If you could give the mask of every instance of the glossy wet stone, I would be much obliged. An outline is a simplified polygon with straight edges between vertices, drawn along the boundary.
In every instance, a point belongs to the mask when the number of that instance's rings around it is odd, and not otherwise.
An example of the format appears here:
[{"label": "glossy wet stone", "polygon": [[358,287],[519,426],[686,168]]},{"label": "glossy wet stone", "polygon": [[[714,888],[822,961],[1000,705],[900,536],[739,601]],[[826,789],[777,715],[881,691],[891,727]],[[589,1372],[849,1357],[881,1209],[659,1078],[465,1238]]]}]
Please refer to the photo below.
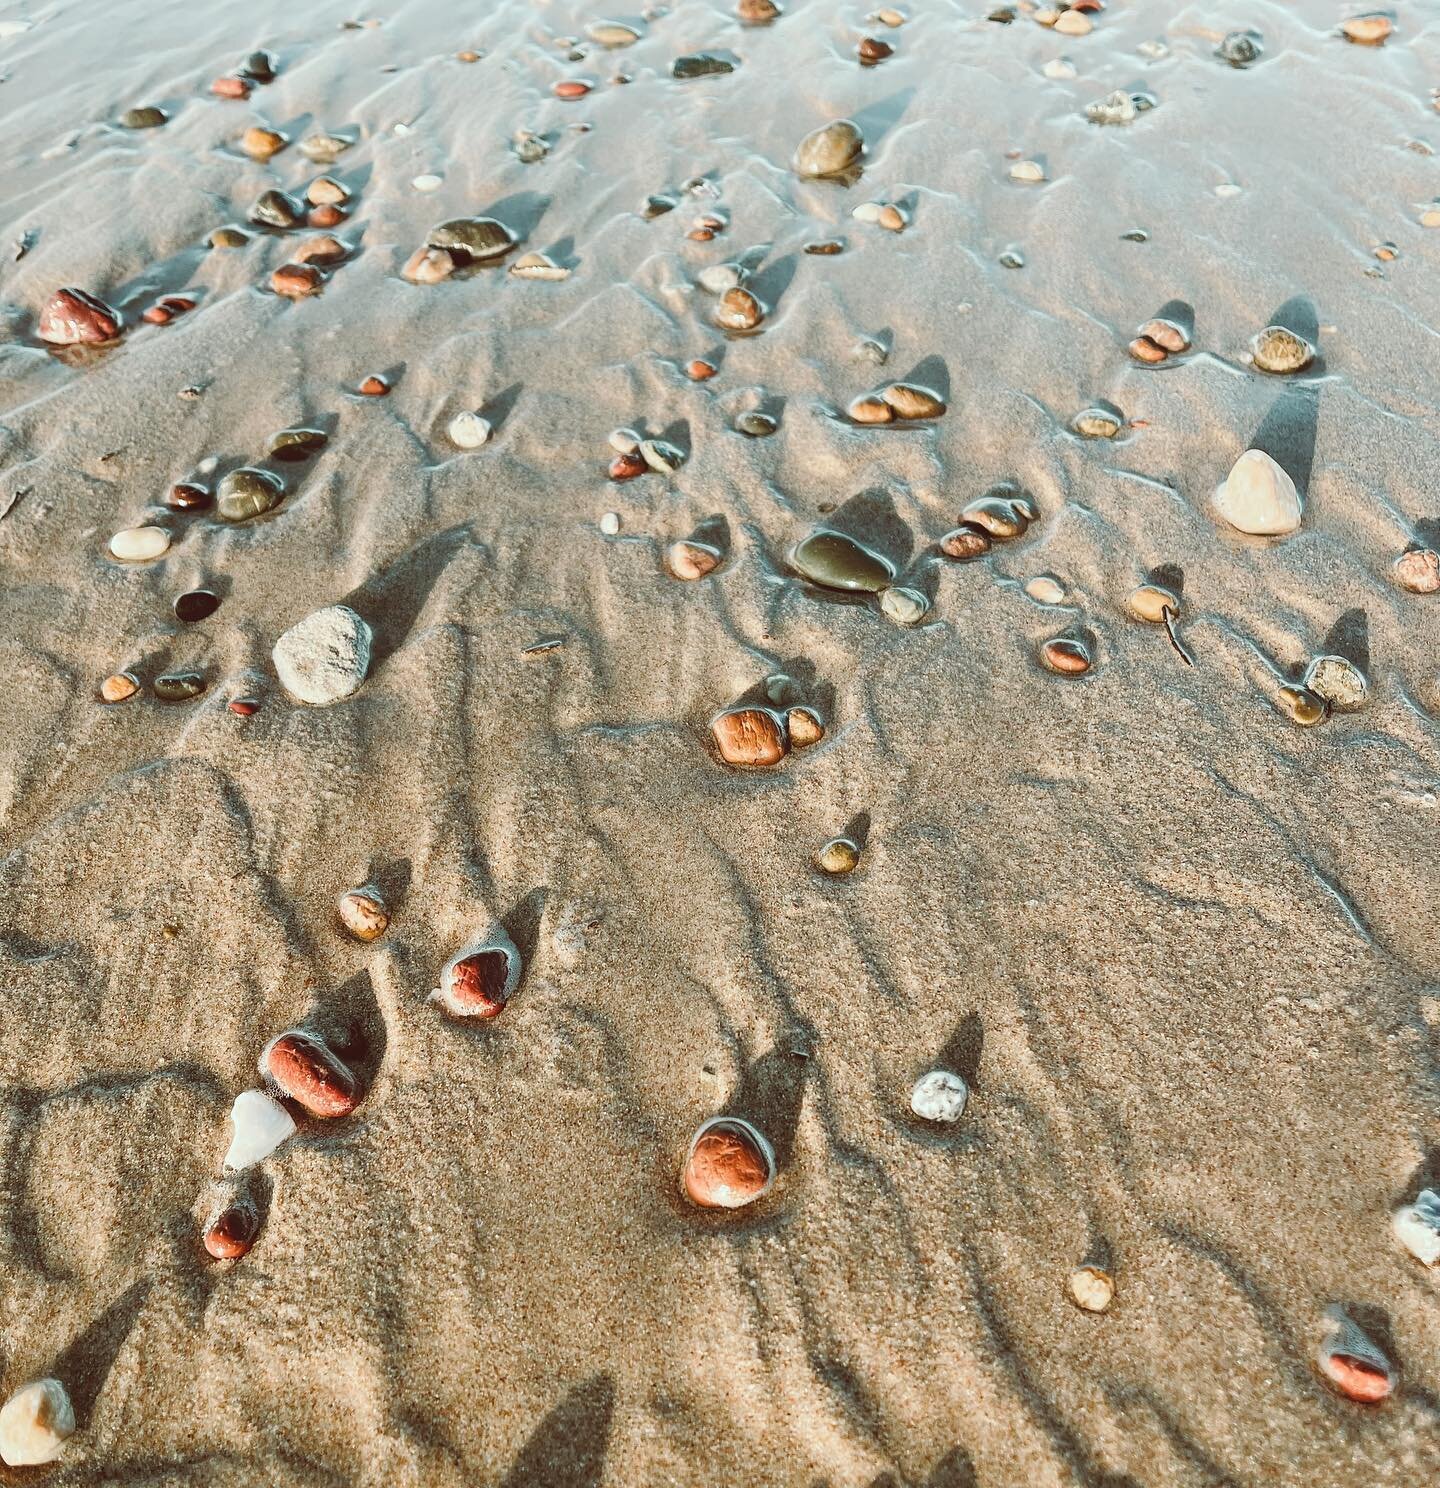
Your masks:
[{"label": "glossy wet stone", "polygon": [[197,589],[182,594],[174,602],[174,611],[178,619],[187,624],[192,624],[205,620],[215,613],[221,602],[219,596],[212,591],[204,589]]},{"label": "glossy wet stone", "polygon": [[824,872],[834,877],[850,873],[858,866],[860,855],[859,847],[848,837],[836,837],[825,843],[816,854],[816,865]]},{"label": "glossy wet stone", "polygon": [[777,716],[767,708],[745,707],[723,712],[712,721],[711,734],[718,754],[726,764],[737,767],[766,768],[776,765],[785,757],[789,746],[785,733]]},{"label": "glossy wet stone", "polygon": [[169,532],[158,526],[147,525],[119,530],[111,538],[108,545],[111,556],[123,562],[136,563],[152,561],[164,555],[172,544]]},{"label": "glossy wet stone", "polygon": [[213,504],[213,497],[207,488],[195,482],[178,482],[170,488],[164,499],[167,506],[177,511],[194,511],[206,509]]},{"label": "glossy wet stone", "polygon": [[804,137],[795,151],[793,165],[797,175],[820,178],[842,174],[857,162],[864,150],[864,138],[859,126],[849,119],[840,119],[823,126]]},{"label": "glossy wet stone", "polygon": [[1071,676],[1083,675],[1090,670],[1092,662],[1089,650],[1083,642],[1073,637],[1059,637],[1045,641],[1040,648],[1040,660],[1047,669],[1058,674]]},{"label": "glossy wet stone", "polygon": [[445,250],[462,263],[470,260],[485,261],[502,256],[514,246],[515,236],[503,223],[489,217],[454,218],[431,229],[426,238],[426,247]]},{"label": "glossy wet stone", "polygon": [[750,410],[737,415],[734,428],[739,432],[753,438],[763,438],[774,434],[778,427],[776,420],[770,415],[757,410]]},{"label": "glossy wet stone", "polygon": [[155,678],[151,688],[155,697],[166,702],[186,701],[198,696],[205,690],[206,684],[203,674],[190,670],[180,670],[165,673]]},{"label": "glossy wet stone", "polygon": [[766,306],[752,293],[741,286],[727,291],[721,296],[714,315],[715,322],[724,329],[736,331],[746,331],[755,329],[765,320]]},{"label": "glossy wet stone", "polygon": [[1122,427],[1121,419],[1109,410],[1098,408],[1089,408],[1077,413],[1071,421],[1071,427],[1074,432],[1088,439],[1112,439],[1118,435]]},{"label": "glossy wet stone", "polygon": [[1276,694],[1276,706],[1293,722],[1302,727],[1309,727],[1320,723],[1327,715],[1327,706],[1325,700],[1305,687],[1284,686]]},{"label": "glossy wet stone", "polygon": [[311,1117],[333,1119],[352,1114],[361,1099],[360,1087],[352,1071],[321,1037],[305,1030],[293,1029],[278,1036],[266,1047],[259,1060],[259,1072],[285,1096],[299,1104]]},{"label": "glossy wet stone", "polygon": [[692,1139],[681,1173],[682,1189],[691,1202],[703,1208],[736,1209],[757,1201],[769,1191],[776,1174],[776,1162],[770,1143],[754,1124],[737,1117],[714,1118],[701,1126]]},{"label": "glossy wet stone", "polygon": [[242,247],[250,241],[249,235],[238,228],[231,226],[226,226],[214,230],[207,240],[210,247],[216,249],[236,249]]},{"label": "glossy wet stone", "polygon": [[672,65],[672,76],[677,79],[684,80],[731,73],[735,70],[734,65],[728,58],[709,53],[697,53],[676,58]]},{"label": "glossy wet stone", "polygon": [[503,1011],[513,994],[518,981],[520,965],[518,953],[508,941],[487,945],[461,955],[447,965],[443,972],[440,999],[450,1013],[459,1017],[493,1018]]},{"label": "glossy wet stone", "polygon": [[260,1232],[260,1217],[255,1207],[248,1199],[236,1198],[220,1210],[205,1226],[202,1239],[206,1252],[215,1260],[229,1260],[241,1258],[251,1249]]},{"label": "glossy wet stone", "polygon": [[1029,519],[1012,500],[1001,496],[984,496],[969,503],[960,514],[961,525],[980,528],[995,541],[1007,541],[1018,537],[1025,532],[1029,524]]},{"label": "glossy wet stone", "polygon": [[924,420],[940,418],[947,411],[945,402],[932,390],[908,383],[893,383],[882,389],[878,395],[894,412],[897,418],[907,420]]},{"label": "glossy wet stone", "polygon": [[269,189],[262,193],[252,205],[247,215],[250,221],[258,225],[283,230],[291,229],[299,225],[303,218],[303,210],[288,196],[279,190]]},{"label": "glossy wet stone", "polygon": [[118,121],[122,127],[132,130],[142,130],[160,127],[168,121],[168,115],[163,109],[155,106],[143,106],[129,109],[122,113]]},{"label": "glossy wet stone", "polygon": [[972,561],[988,554],[992,546],[992,537],[978,525],[964,523],[944,535],[939,542],[940,551],[947,557],[960,562]]},{"label": "glossy wet stone", "polygon": [[880,592],[879,601],[880,607],[885,616],[894,623],[906,627],[915,625],[923,621],[930,609],[929,599],[918,590],[904,586],[892,586]]},{"label": "glossy wet stone", "polygon": [[877,593],[890,585],[896,576],[893,565],[884,557],[843,533],[822,529],[810,535],[797,544],[790,556],[791,566],[805,577],[822,586],[847,591]]},{"label": "glossy wet stone", "polygon": [[279,505],[285,496],[284,487],[279,477],[267,471],[242,466],[223,477],[218,486],[216,505],[218,515],[227,522],[242,522],[265,514]]},{"label": "glossy wet stone", "polygon": [[1149,623],[1164,623],[1166,609],[1175,615],[1179,610],[1179,600],[1175,593],[1164,586],[1156,584],[1144,584],[1132,591],[1127,600],[1127,609],[1134,618]]},{"label": "glossy wet stone", "polygon": [[40,339],[52,345],[101,344],[114,340],[121,334],[122,324],[119,313],[97,297],[82,289],[70,287],[55,292],[44,306],[39,318],[37,333]]},{"label": "glossy wet stone", "polygon": [[268,451],[272,457],[282,461],[298,462],[310,459],[328,444],[328,435],[324,430],[305,427],[296,427],[280,431],[271,438]]}]

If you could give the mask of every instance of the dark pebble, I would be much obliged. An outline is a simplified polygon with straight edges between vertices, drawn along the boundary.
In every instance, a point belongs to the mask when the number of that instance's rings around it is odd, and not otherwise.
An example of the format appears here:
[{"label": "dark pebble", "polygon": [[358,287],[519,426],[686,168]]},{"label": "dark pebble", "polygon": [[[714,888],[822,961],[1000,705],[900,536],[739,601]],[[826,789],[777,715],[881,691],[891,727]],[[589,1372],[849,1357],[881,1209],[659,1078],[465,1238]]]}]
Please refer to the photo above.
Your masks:
[{"label": "dark pebble", "polygon": [[213,499],[209,490],[204,486],[191,482],[177,482],[165,496],[165,504],[173,510],[190,511],[207,509],[212,503]]},{"label": "dark pebble", "polygon": [[175,615],[184,623],[195,623],[203,620],[214,614],[220,604],[220,597],[212,591],[200,589],[185,593],[178,597],[174,604]]},{"label": "dark pebble", "polygon": [[202,674],[192,671],[179,671],[164,674],[156,678],[152,687],[154,695],[161,700],[167,702],[188,700],[200,695],[205,689],[206,683]]}]

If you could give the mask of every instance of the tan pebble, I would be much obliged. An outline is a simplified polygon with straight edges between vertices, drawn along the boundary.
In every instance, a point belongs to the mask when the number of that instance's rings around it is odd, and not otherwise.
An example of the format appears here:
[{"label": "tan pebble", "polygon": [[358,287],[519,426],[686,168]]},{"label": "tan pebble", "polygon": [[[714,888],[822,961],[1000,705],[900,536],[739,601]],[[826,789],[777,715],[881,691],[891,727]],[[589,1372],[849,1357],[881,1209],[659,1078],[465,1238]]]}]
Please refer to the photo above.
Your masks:
[{"label": "tan pebble", "polygon": [[829,840],[819,850],[816,857],[816,864],[823,872],[833,875],[842,875],[850,873],[859,863],[860,853],[856,844],[848,838],[840,837]]},{"label": "tan pebble", "polygon": [[895,420],[895,410],[882,397],[871,394],[857,398],[850,405],[848,411],[850,417],[858,423],[873,424],[889,423]]},{"label": "tan pebble", "polygon": [[1012,164],[1009,171],[1010,178],[1023,183],[1036,184],[1045,182],[1046,178],[1043,166],[1039,162],[1032,160],[1020,160]]},{"label": "tan pebble", "polygon": [[1388,39],[1394,28],[1393,22],[1388,16],[1376,13],[1347,18],[1341,24],[1341,30],[1345,37],[1352,42],[1364,45],[1381,45]]},{"label": "tan pebble", "polygon": [[786,717],[786,727],[790,743],[794,748],[801,749],[811,747],[820,742],[825,736],[825,727],[818,714],[811,708],[801,706],[789,708]]},{"label": "tan pebble", "polygon": [[147,525],[117,531],[109,541],[109,550],[113,557],[124,562],[146,562],[158,558],[167,552],[171,543],[170,535],[164,528]]},{"label": "tan pebble", "polygon": [[343,203],[348,199],[349,193],[345,187],[331,177],[323,176],[311,182],[306,191],[306,199],[314,206]]},{"label": "tan pebble", "polygon": [[906,19],[904,12],[891,7],[885,7],[878,10],[875,14],[875,20],[892,28],[898,28],[904,24]]},{"label": "tan pebble", "polygon": [[1092,664],[1088,649],[1081,641],[1071,638],[1059,637],[1045,641],[1040,649],[1040,659],[1047,669],[1062,675],[1078,676],[1088,672]]},{"label": "tan pebble", "polygon": [[293,262],[297,264],[304,264],[313,262],[327,265],[340,262],[347,256],[349,249],[340,239],[328,234],[323,234],[303,241],[294,249]]},{"label": "tan pebble", "polygon": [[1139,328],[1138,335],[1149,338],[1168,353],[1179,354],[1189,350],[1191,344],[1189,336],[1183,328],[1172,321],[1156,318],[1147,322]]},{"label": "tan pebble", "polygon": [[1087,1312],[1102,1313],[1107,1309],[1113,1300],[1115,1289],[1114,1279],[1105,1270],[1093,1265],[1084,1265],[1070,1272],[1067,1283],[1069,1294],[1076,1305]]},{"label": "tan pebble", "polygon": [[1411,550],[1401,555],[1394,563],[1393,570],[1396,581],[1402,588],[1416,594],[1428,594],[1440,591],[1440,555],[1430,548]]},{"label": "tan pebble", "polygon": [[1165,616],[1164,612],[1168,608],[1173,615],[1179,611],[1179,598],[1166,587],[1154,584],[1145,584],[1135,589],[1128,597],[1127,607],[1134,618],[1151,623],[1163,623]]},{"label": "tan pebble", "polygon": [[403,278],[414,284],[435,284],[449,277],[456,267],[454,259],[447,250],[423,247],[416,251],[406,263],[401,272]]},{"label": "tan pebble", "polygon": [[611,448],[623,455],[638,453],[641,437],[634,429],[620,428],[612,431],[608,437],[608,442]]},{"label": "tan pebble", "polygon": [[729,290],[720,297],[715,313],[715,321],[725,329],[738,330],[756,329],[765,319],[765,307],[750,291],[737,287]]},{"label": "tan pebble", "polygon": [[242,150],[253,158],[263,160],[268,159],[283,149],[288,142],[287,137],[278,131],[265,128],[257,125],[247,129],[241,140]]},{"label": "tan pebble", "polygon": [[1429,228],[1435,228],[1440,227],[1440,203],[1426,208],[1420,213],[1419,221],[1422,226]]},{"label": "tan pebble", "polygon": [[1054,23],[1054,30],[1059,34],[1075,37],[1089,35],[1094,28],[1094,24],[1085,13],[1071,9],[1061,13]]},{"label": "tan pebble", "polygon": [[894,383],[882,389],[879,396],[892,409],[898,418],[906,420],[922,420],[939,418],[947,412],[947,406],[941,398],[931,390],[915,385],[904,383]]},{"label": "tan pebble", "polygon": [[378,889],[368,885],[347,891],[339,897],[337,908],[341,923],[351,936],[362,942],[372,942],[384,934],[390,923],[389,912]]},{"label": "tan pebble", "polygon": [[480,61],[480,54],[472,50],[463,50],[456,53],[456,59],[462,63],[471,64]]},{"label": "tan pebble", "polygon": [[67,1391],[59,1380],[48,1377],[29,1382],[10,1395],[0,1410],[0,1460],[12,1467],[36,1466],[51,1462],[60,1455],[66,1441],[76,1430],[75,1414]]},{"label": "tan pebble", "polygon": [[939,546],[942,552],[948,557],[957,561],[970,561],[984,556],[990,552],[992,545],[992,538],[983,528],[969,523],[963,523],[941,538]]},{"label": "tan pebble", "polygon": [[713,720],[711,727],[718,753],[725,763],[740,767],[769,767],[778,764],[786,754],[788,746],[780,723],[775,714],[766,709],[747,707],[722,713]]},{"label": "tan pebble", "polygon": [[1138,361],[1149,364],[1163,363],[1167,358],[1167,351],[1149,337],[1141,335],[1137,337],[1129,343],[1128,350],[1131,357]]},{"label": "tan pebble", "polygon": [[297,299],[319,294],[323,286],[323,277],[319,270],[309,263],[290,263],[281,266],[272,273],[270,283],[273,291],[282,297]]},{"label": "tan pebble", "polygon": [[1324,699],[1304,687],[1284,686],[1277,692],[1276,699],[1277,707],[1293,722],[1302,727],[1308,727],[1319,723],[1326,717],[1327,707]]},{"label": "tan pebble", "polygon": [[1049,605],[1058,605],[1065,600],[1065,589],[1052,575],[1042,574],[1031,578],[1024,586],[1026,594],[1038,603]]},{"label": "tan pebble", "polygon": [[569,278],[570,270],[543,254],[536,252],[522,254],[510,267],[508,271],[512,276],[533,280],[555,282]]},{"label": "tan pebble", "polygon": [[877,217],[877,222],[882,228],[896,233],[904,231],[909,224],[908,214],[899,205],[891,203],[882,206]]},{"label": "tan pebble", "polygon": [[1007,541],[1022,535],[1029,525],[1029,518],[1013,501],[1000,497],[991,496],[978,498],[967,505],[961,513],[959,521],[963,524],[981,528],[994,540]]},{"label": "tan pebble", "polygon": [[107,677],[100,683],[99,692],[103,701],[110,704],[118,703],[132,697],[139,689],[139,680],[130,672],[120,672]]},{"label": "tan pebble", "polygon": [[721,554],[710,546],[691,540],[680,540],[671,544],[667,550],[667,561],[670,572],[679,580],[698,580],[713,572],[721,561]]}]

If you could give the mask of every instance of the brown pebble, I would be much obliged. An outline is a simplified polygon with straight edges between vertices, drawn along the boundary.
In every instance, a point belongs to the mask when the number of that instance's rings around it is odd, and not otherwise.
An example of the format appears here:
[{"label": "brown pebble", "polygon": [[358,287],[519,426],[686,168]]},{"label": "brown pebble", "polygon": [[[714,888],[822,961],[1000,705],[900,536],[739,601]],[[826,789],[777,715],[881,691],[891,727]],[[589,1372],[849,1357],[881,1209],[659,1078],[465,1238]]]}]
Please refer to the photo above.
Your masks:
[{"label": "brown pebble", "polygon": [[881,390],[879,396],[894,412],[897,418],[908,420],[925,420],[939,418],[946,413],[947,407],[937,394],[928,389],[907,383],[894,383]]},{"label": "brown pebble", "polygon": [[447,250],[427,247],[421,247],[414,253],[401,270],[402,277],[414,284],[432,284],[440,282],[449,277],[455,270],[455,261]]},{"label": "brown pebble", "polygon": [[139,689],[139,680],[130,672],[120,672],[107,677],[100,683],[99,692],[103,701],[110,704],[121,702],[133,696]]},{"label": "brown pebble", "polygon": [[232,1201],[209,1221],[203,1231],[203,1246],[211,1257],[218,1260],[231,1260],[244,1256],[252,1247],[260,1231],[259,1213],[248,1199],[238,1198]]},{"label": "brown pebble", "polygon": [[238,697],[230,701],[227,706],[229,710],[236,715],[248,717],[258,711],[259,703],[257,699],[246,697]]},{"label": "brown pebble", "polygon": [[843,252],[845,245],[844,240],[840,239],[811,240],[804,245],[804,251],[808,254],[820,256],[834,256]]},{"label": "brown pebble", "polygon": [[480,61],[480,53],[472,50],[464,50],[456,53],[456,59],[463,63],[471,64]]},{"label": "brown pebble", "polygon": [[347,189],[332,177],[322,175],[311,182],[306,191],[306,199],[313,206],[333,205],[345,202],[349,196]]},{"label": "brown pebble", "polygon": [[795,748],[808,748],[820,742],[825,736],[824,724],[817,713],[809,707],[800,706],[790,708],[786,715],[786,728],[791,745]]},{"label": "brown pebble", "polygon": [[717,365],[705,359],[694,359],[687,365],[686,374],[692,381],[703,381],[714,377],[718,371]]},{"label": "brown pebble", "polygon": [[119,314],[102,301],[83,290],[71,287],[58,290],[46,304],[39,318],[37,333],[40,339],[54,345],[101,344],[118,338],[122,328]]},{"label": "brown pebble", "polygon": [[714,230],[703,227],[696,227],[687,233],[687,239],[694,241],[711,241],[715,236]]},{"label": "brown pebble", "polygon": [[753,330],[761,324],[765,317],[765,308],[753,293],[743,288],[736,287],[727,291],[720,297],[715,314],[716,323],[729,330]]},{"label": "brown pebble", "polygon": [[848,411],[850,417],[856,422],[866,424],[880,424],[893,422],[896,416],[894,408],[882,397],[871,394],[857,398],[850,405]]},{"label": "brown pebble", "polygon": [[1349,18],[1342,22],[1341,30],[1347,39],[1357,44],[1378,46],[1386,41],[1394,29],[1393,22],[1387,15],[1373,13]]},{"label": "brown pebble", "polygon": [[502,1012],[508,1001],[513,969],[510,955],[501,947],[488,947],[462,958],[445,969],[443,999],[450,1010],[460,1016],[490,1018]]},{"label": "brown pebble", "polygon": [[249,79],[231,75],[217,78],[211,83],[210,92],[216,96],[234,99],[246,99],[251,95],[253,85]]},{"label": "brown pebble", "polygon": [[176,482],[165,496],[165,504],[175,510],[199,510],[209,507],[213,498],[208,488],[193,482]]},{"label": "brown pebble", "polygon": [[770,710],[755,707],[746,707],[720,714],[711,722],[712,735],[721,759],[731,766],[763,768],[777,765],[785,756],[788,746],[778,719]]},{"label": "brown pebble", "polygon": [[1168,354],[1165,349],[1147,336],[1142,335],[1137,337],[1129,343],[1128,350],[1131,357],[1138,361],[1149,364],[1156,364],[1166,361]]},{"label": "brown pebble", "polygon": [[769,1143],[755,1126],[734,1117],[708,1121],[694,1136],[682,1170],[682,1186],[687,1197],[699,1207],[732,1209],[742,1207],[762,1197],[775,1179],[775,1159]]},{"label": "brown pebble", "polygon": [[241,140],[241,146],[245,153],[256,159],[266,160],[272,157],[284,148],[288,142],[287,136],[277,131],[255,125],[247,129]]},{"label": "brown pebble", "polygon": [[292,1029],[272,1040],[259,1060],[259,1072],[275,1085],[283,1095],[295,1101],[314,1117],[332,1119],[349,1115],[360,1103],[359,1087],[354,1075],[322,1038],[303,1030]]},{"label": "brown pebble", "polygon": [[904,209],[895,204],[891,203],[883,205],[876,220],[879,226],[887,230],[898,233],[903,231],[909,224],[909,218]]},{"label": "brown pebble", "polygon": [[667,562],[670,572],[678,579],[690,581],[699,580],[714,571],[720,565],[721,555],[711,547],[691,540],[680,540],[671,544],[667,550]]},{"label": "brown pebble", "polygon": [[858,56],[862,62],[871,65],[887,58],[893,54],[893,47],[888,43],[875,38],[865,37],[859,43],[857,47]]},{"label": "brown pebble", "polygon": [[323,204],[309,209],[306,215],[306,225],[316,228],[326,229],[338,226],[347,219],[347,214],[343,208],[334,204]]},{"label": "brown pebble", "polygon": [[293,262],[297,264],[317,263],[327,265],[341,262],[348,254],[349,250],[346,244],[332,235],[324,234],[302,241],[293,251]]},{"label": "brown pebble", "polygon": [[626,481],[644,474],[649,468],[643,457],[637,452],[617,454],[610,464],[608,470],[609,479],[616,482]]},{"label": "brown pebble", "polygon": [[1302,686],[1285,686],[1280,689],[1276,697],[1278,707],[1293,722],[1302,727],[1309,727],[1319,723],[1326,717],[1328,709],[1325,700],[1317,694]]},{"label": "brown pebble", "polygon": [[386,396],[391,389],[390,383],[383,377],[376,374],[368,375],[359,385],[358,390],[362,395],[377,397]]},{"label": "brown pebble", "polygon": [[307,263],[289,263],[277,268],[271,276],[270,283],[272,289],[276,294],[286,298],[297,299],[318,294],[323,286],[323,277],[318,269]]},{"label": "brown pebble", "polygon": [[1057,637],[1044,642],[1040,650],[1040,659],[1046,668],[1058,674],[1076,676],[1088,672],[1092,665],[1088,649],[1081,641],[1066,637]]},{"label": "brown pebble", "polygon": [[989,534],[978,526],[964,523],[942,537],[939,545],[942,552],[948,557],[957,561],[970,561],[984,556],[991,551],[992,540]]}]

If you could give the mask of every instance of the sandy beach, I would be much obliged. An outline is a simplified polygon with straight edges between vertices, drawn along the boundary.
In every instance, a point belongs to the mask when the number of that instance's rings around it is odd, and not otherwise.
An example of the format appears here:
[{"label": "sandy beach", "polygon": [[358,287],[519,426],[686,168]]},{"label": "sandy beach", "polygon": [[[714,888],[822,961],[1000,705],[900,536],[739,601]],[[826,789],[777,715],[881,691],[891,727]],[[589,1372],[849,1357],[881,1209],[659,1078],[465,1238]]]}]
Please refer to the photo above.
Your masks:
[{"label": "sandy beach", "polygon": [[[54,1460],[0,1466],[0,1484],[440,1488],[1333,1488],[1440,1481],[1440,1275],[1397,1240],[1395,1213],[1440,1186],[1440,592],[1440,291],[1440,8],[1395,0],[1378,45],[1341,32],[1365,8],[1323,0],[1122,1],[1049,13],[977,0],[789,0],[771,23],[743,24],[730,0],[611,12],[579,0],[158,6],[3,0],[0,49],[0,1397],[58,1380],[33,1424]],[[718,1116],[739,1145],[744,1204],[710,1203],[691,1138]],[[843,119],[856,129],[847,169],[807,176],[804,138]],[[234,1111],[259,1112],[285,1139],[240,1162]]]}]

